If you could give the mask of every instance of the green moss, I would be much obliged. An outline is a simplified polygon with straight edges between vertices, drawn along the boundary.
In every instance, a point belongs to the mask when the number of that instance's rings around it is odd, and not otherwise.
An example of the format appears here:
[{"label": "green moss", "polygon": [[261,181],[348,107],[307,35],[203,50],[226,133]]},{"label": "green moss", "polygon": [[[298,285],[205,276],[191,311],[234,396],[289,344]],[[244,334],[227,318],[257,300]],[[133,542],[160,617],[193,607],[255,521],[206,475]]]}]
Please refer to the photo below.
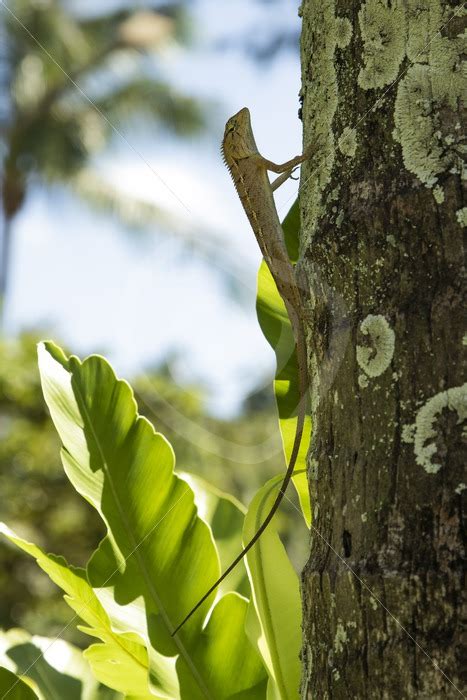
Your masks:
[{"label": "green moss", "polygon": [[393,2],[391,7],[383,0],[368,0],[361,8],[358,15],[363,47],[363,55],[364,65],[359,72],[358,83],[365,90],[384,87],[397,79],[399,67],[405,55],[405,17],[403,7],[397,2]]},{"label": "green moss", "polygon": [[357,145],[356,133],[355,129],[349,127],[345,127],[338,141],[338,146],[342,154],[348,157],[352,158],[355,156]]}]

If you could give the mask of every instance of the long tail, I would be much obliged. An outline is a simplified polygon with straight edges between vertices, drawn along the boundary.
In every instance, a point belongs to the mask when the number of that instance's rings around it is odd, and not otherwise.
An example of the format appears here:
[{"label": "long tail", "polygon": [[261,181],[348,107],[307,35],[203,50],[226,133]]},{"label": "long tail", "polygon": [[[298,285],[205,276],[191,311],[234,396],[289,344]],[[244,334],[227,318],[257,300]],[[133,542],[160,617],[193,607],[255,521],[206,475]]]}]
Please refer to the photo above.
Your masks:
[{"label": "long tail", "polygon": [[173,637],[219,585],[231,572],[255,544],[261,536],[273,518],[283,498],[293,474],[300,447],[304,427],[307,405],[307,397],[308,385],[307,381],[306,348],[305,341],[301,333],[297,341],[297,354],[299,374],[299,389],[300,397],[299,401],[297,426],[290,459],[285,476],[275,500],[265,519],[255,534],[235,559],[213,585],[209,589],[173,631],[171,635]]}]

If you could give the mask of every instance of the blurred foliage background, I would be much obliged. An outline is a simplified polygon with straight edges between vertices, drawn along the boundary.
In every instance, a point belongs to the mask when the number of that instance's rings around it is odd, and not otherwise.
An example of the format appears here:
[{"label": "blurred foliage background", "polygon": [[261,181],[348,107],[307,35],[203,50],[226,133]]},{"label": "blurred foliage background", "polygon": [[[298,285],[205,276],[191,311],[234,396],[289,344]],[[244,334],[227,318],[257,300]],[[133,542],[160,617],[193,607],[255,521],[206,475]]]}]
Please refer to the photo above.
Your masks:
[{"label": "blurred foliage background", "polygon": [[[164,81],[157,69],[158,48],[168,42],[183,43],[190,40],[190,25],[184,2],[157,3],[135,11],[133,3],[119,3],[107,12],[86,17],[68,3],[55,0],[12,0],[1,13],[0,44],[0,129],[2,161],[0,264],[0,315],[8,293],[11,248],[14,243],[14,220],[26,201],[29,189],[39,183],[49,188],[67,188],[97,211],[116,216],[130,229],[157,227],[197,245],[196,238],[160,207],[132,198],[125,191],[103,183],[93,168],[93,157],[107,147],[115,131],[112,124],[166,128],[180,138],[206,129],[208,108],[193,96],[179,92]],[[60,445],[42,399],[37,368],[36,342],[49,333],[37,331],[14,338],[0,337],[0,519],[50,552],[61,553],[73,564],[83,566],[105,531],[95,512],[69,485],[60,463]],[[272,387],[250,393],[236,418],[223,421],[208,414],[206,394],[202,386],[182,386],[172,378],[170,358],[164,364],[131,379],[140,409],[173,444],[179,469],[196,473],[247,503],[260,484],[283,467]],[[0,541],[0,628],[23,627],[31,633],[52,636],[60,632],[70,619],[70,612],[53,585],[30,560]],[[287,502],[278,518],[293,559],[299,567],[304,555],[300,542],[307,537],[290,537],[303,523]],[[295,38],[278,30],[266,43],[258,44],[257,35],[245,47],[264,61]],[[83,640],[71,625],[62,636],[79,644]],[[84,87],[86,95],[72,83],[76,81]]]},{"label": "blurred foliage background", "polygon": [[142,120],[155,122],[180,135],[186,135],[202,128],[204,120],[201,105],[193,97],[180,94],[159,77],[152,64],[148,67],[144,58],[157,56],[157,50],[167,43],[186,40],[186,24],[182,5],[175,3],[152,10],[115,9],[97,17],[81,17],[57,0],[40,1],[13,0],[3,12],[2,101],[1,105],[3,162],[2,185],[2,211],[3,215],[0,257],[0,296],[3,301],[7,290],[13,220],[25,202],[29,187],[39,181],[50,185],[66,186],[93,207],[119,216],[125,225],[170,225],[171,220],[165,212],[102,183],[92,166],[92,158],[107,146],[111,138],[131,120],[135,129]]}]

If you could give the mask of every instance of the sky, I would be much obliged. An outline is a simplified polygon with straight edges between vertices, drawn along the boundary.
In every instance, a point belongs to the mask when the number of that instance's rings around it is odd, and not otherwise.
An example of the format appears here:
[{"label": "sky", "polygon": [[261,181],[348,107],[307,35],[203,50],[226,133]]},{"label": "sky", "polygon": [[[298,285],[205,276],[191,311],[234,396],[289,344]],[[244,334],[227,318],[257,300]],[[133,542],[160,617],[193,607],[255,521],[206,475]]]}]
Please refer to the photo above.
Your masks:
[{"label": "sky", "polygon": [[[194,43],[189,48],[169,47],[162,57],[163,72],[177,89],[204,98],[212,104],[209,134],[181,140],[156,132],[153,137],[128,130],[114,138],[111,149],[96,163],[102,176],[128,193],[160,204],[201,232],[214,231],[223,249],[224,264],[236,270],[237,285],[242,291],[240,302],[227,293],[222,270],[157,231],[136,241],[112,220],[97,216],[73,197],[35,189],[15,223],[11,292],[7,310],[6,329],[11,335],[28,328],[46,328],[49,336],[65,343],[78,356],[101,351],[111,361],[118,375],[129,379],[173,355],[173,380],[180,383],[199,382],[207,388],[210,411],[226,417],[235,414],[246,394],[256,386],[272,381],[275,359],[258,326],[255,310],[256,276],[260,260],[258,248],[219,152],[225,120],[243,106],[249,106],[259,151],[279,163],[301,152],[301,122],[297,119],[300,70],[298,51],[284,49],[268,62],[257,62],[241,45],[247,36],[259,41],[281,27],[299,30],[298,3],[282,0],[271,2],[197,0],[190,5],[195,30]],[[280,217],[284,218],[296,195],[297,182],[287,183],[275,194]],[[80,0],[83,9],[90,0]]]}]

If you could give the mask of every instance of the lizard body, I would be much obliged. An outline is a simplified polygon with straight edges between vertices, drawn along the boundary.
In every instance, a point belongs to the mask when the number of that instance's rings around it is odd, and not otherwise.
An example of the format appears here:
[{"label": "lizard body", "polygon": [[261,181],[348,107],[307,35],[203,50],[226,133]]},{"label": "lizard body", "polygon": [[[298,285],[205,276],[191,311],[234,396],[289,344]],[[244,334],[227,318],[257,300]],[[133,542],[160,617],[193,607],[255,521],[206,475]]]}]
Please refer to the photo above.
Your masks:
[{"label": "lizard body", "polygon": [[[173,636],[236,566],[257,541],[271,521],[281,502],[293,473],[300,446],[306,413],[308,384],[306,343],[303,329],[301,300],[293,266],[287,252],[282,228],[273,197],[273,191],[290,177],[294,169],[310,155],[304,154],[282,164],[276,164],[266,159],[259,153],[252,130],[249,110],[244,108],[227,121],[222,146],[224,160],[232,176],[236,189],[261,251],[283,300],[292,325],[296,346],[299,375],[299,398],[297,426],[289,464],[278,494],[265,519],[253,537],[230,565],[174,630]],[[272,184],[267,174],[268,170],[281,174]]]}]

